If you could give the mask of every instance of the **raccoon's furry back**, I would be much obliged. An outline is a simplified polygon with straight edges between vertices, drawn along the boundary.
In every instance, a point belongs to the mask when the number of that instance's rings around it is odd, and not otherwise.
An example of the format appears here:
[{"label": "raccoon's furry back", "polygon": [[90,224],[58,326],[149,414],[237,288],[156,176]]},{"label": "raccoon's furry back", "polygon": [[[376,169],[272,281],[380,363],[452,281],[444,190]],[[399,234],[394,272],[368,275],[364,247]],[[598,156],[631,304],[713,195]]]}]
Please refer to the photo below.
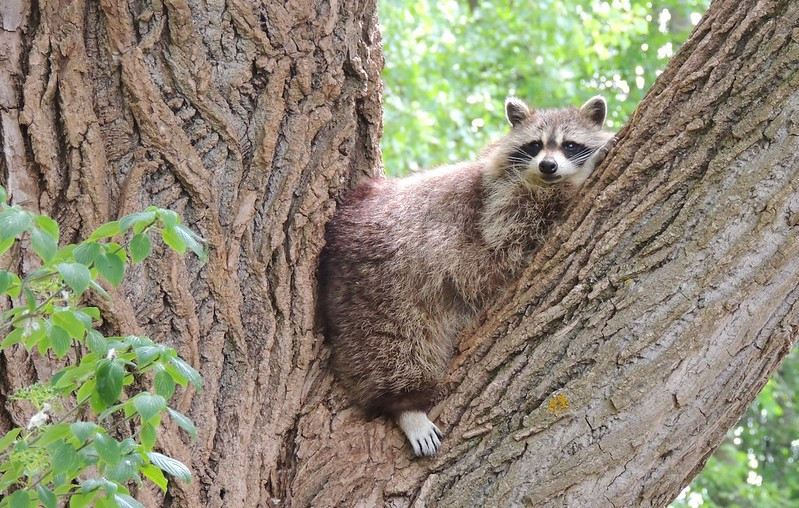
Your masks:
[{"label": "raccoon's furry back", "polygon": [[557,218],[570,194],[567,186],[547,189],[520,185],[516,182],[485,178],[490,151],[478,160],[431,170],[408,178],[392,180],[377,178],[361,183],[339,207],[328,227],[320,267],[320,303],[327,336],[332,348],[334,368],[355,401],[369,408],[384,395],[431,391],[445,374],[455,346],[454,339],[489,299],[525,266],[527,256],[545,236],[548,224]]}]

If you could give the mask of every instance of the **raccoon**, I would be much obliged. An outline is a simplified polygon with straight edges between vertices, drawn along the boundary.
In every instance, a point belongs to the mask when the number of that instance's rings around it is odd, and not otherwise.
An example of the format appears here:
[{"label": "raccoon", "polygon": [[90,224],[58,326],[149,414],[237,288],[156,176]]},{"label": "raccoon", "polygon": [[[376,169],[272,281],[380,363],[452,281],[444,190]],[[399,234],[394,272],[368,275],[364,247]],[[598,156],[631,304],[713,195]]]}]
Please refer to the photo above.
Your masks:
[{"label": "raccoon", "polygon": [[327,227],[319,271],[320,314],[331,350],[334,372],[347,389],[351,399],[372,414],[384,414],[396,420],[417,456],[431,456],[440,448],[442,433],[426,414],[433,405],[455,349],[457,334],[525,268],[532,254],[565,211],[594,167],[605,158],[614,134],[602,130],[606,114],[606,101],[598,95],[579,108],[533,111],[521,99],[507,98],[504,108],[512,129],[502,139],[488,146],[476,160],[446,166],[398,179],[375,178],[362,182],[344,199]]}]

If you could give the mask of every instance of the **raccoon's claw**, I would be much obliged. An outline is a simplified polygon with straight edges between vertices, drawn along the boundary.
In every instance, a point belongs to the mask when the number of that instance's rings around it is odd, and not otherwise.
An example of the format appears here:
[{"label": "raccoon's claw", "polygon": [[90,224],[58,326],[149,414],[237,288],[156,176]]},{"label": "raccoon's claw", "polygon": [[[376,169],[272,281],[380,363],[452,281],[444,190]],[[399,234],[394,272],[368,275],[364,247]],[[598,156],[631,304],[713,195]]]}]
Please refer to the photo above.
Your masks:
[{"label": "raccoon's claw", "polygon": [[441,445],[440,439],[444,436],[434,423],[430,421],[425,413],[420,411],[409,411],[401,413],[397,422],[406,435],[413,449],[416,456],[432,456],[437,452]]},{"label": "raccoon's claw", "polygon": [[436,433],[431,433],[411,443],[416,456],[433,456],[437,451],[441,443]]},{"label": "raccoon's claw", "polygon": [[595,167],[600,164],[604,160],[611,149],[615,146],[616,140],[615,136],[606,142],[606,144],[597,150],[592,157],[593,166]]}]

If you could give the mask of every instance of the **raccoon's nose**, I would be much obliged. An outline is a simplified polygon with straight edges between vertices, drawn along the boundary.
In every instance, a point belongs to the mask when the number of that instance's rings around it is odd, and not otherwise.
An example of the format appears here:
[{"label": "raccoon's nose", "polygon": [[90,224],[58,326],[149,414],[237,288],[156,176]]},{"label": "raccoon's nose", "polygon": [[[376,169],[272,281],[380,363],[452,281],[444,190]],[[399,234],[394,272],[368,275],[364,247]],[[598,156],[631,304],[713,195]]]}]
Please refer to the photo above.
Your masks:
[{"label": "raccoon's nose", "polygon": [[542,173],[550,175],[555,173],[558,167],[557,163],[554,159],[550,158],[544,158],[539,164],[539,169]]}]

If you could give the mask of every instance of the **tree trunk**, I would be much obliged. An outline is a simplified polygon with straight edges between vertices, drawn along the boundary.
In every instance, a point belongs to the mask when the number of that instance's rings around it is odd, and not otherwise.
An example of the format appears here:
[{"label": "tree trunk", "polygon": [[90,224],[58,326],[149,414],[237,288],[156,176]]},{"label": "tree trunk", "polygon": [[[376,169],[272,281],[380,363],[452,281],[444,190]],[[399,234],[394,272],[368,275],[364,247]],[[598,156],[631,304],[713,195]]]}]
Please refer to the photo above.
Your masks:
[{"label": "tree trunk", "polygon": [[[205,267],[161,250],[143,268],[133,270],[104,315],[118,331],[143,333],[172,345],[201,372],[205,387],[202,393],[184,393],[177,406],[192,416],[200,432],[196,442],[185,442],[175,429],[159,438],[164,448],[191,467],[196,480],[187,486],[176,482],[164,504],[201,507],[270,505],[269,498],[282,497],[293,458],[288,451],[307,388],[310,363],[320,348],[321,336],[314,334],[316,260],[323,244],[323,230],[334,209],[334,197],[347,189],[354,178],[379,170],[381,52],[374,0],[320,2],[309,0],[283,2],[154,0],[149,2],[60,0],[1,0],[0,11],[0,108],[4,157],[0,165],[14,203],[49,213],[62,224],[62,235],[68,242],[82,237],[101,223],[154,204],[176,210],[209,240],[213,250]],[[50,372],[45,362],[18,351],[0,360],[3,433],[12,418],[18,425],[30,416],[5,398],[10,392]],[[148,507],[158,504],[152,493],[140,493]]]},{"label": "tree trunk", "polygon": [[[26,0],[6,0],[0,7],[0,106],[5,180],[14,202],[53,214],[71,241],[99,223],[153,203],[177,210],[212,242],[212,256],[206,266],[165,254],[134,272],[106,315],[119,330],[144,332],[175,345],[204,376],[205,391],[184,394],[177,407],[194,417],[201,437],[187,443],[174,431],[160,437],[166,450],[191,465],[196,482],[174,485],[164,503],[180,506],[360,505],[663,505],[677,495],[743,412],[795,340],[799,318],[799,36],[799,4],[789,1],[717,0],[621,133],[621,140],[566,221],[536,255],[524,277],[464,335],[449,377],[450,391],[432,415],[446,436],[441,452],[433,459],[415,460],[400,431],[382,418],[368,422],[348,401],[327,367],[328,352],[314,326],[314,273],[324,227],[336,198],[362,176],[379,170],[379,71],[381,63],[374,2],[293,2],[254,7],[244,0],[190,4],[180,0],[154,1],[145,11],[118,0],[37,3],[29,13]],[[16,352],[1,359],[3,416],[21,423],[27,417],[5,395],[48,370],[44,362]]]}]

